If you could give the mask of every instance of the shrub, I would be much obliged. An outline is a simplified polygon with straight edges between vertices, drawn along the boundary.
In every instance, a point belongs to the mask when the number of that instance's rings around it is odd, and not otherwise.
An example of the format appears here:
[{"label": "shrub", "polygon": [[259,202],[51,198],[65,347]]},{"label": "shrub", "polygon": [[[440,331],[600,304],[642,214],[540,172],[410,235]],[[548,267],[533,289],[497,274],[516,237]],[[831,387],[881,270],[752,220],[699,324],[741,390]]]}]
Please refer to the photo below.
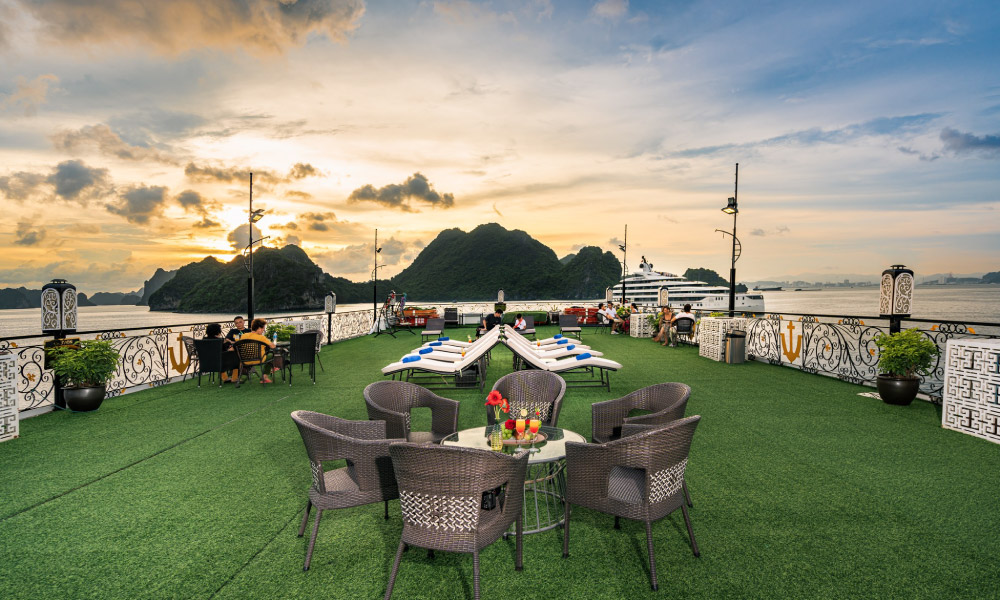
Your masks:
[{"label": "shrub", "polygon": [[69,346],[52,348],[48,352],[52,370],[66,383],[67,387],[98,387],[106,384],[118,369],[119,353],[112,345],[110,341],[102,340],[81,341],[78,347]]},{"label": "shrub", "polygon": [[882,334],[875,339],[875,343],[880,348],[879,364],[880,373],[899,377],[914,377],[919,373],[925,375],[940,351],[936,344],[922,335],[918,329],[913,328],[894,334]]}]

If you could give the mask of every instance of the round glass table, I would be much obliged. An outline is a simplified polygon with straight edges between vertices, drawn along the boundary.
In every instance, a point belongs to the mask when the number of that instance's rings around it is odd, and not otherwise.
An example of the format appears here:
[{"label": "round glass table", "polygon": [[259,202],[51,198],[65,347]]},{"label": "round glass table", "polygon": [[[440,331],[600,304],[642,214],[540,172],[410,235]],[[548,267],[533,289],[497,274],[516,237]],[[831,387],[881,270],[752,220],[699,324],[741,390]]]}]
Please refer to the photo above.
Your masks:
[{"label": "round glass table", "polygon": [[[572,431],[554,427],[541,426],[540,432],[545,434],[546,440],[534,445],[505,445],[502,451],[511,455],[523,449],[530,449],[524,488],[523,521],[523,533],[528,534],[547,531],[563,524],[564,516],[565,472],[565,443],[569,441],[585,443],[584,437]],[[442,440],[441,444],[490,450],[489,440],[486,435],[487,427],[481,426],[453,433]],[[509,531],[505,536],[514,535]]]}]

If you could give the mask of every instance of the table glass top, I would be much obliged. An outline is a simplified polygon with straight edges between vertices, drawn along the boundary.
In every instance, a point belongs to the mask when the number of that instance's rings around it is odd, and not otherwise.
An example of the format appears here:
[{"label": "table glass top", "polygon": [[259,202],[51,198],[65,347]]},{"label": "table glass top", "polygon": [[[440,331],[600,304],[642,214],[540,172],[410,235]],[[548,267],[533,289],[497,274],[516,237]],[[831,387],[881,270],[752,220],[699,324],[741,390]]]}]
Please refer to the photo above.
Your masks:
[{"label": "table glass top", "polygon": [[[539,451],[532,452],[529,457],[529,464],[555,461],[565,457],[565,442],[569,441],[585,443],[586,441],[581,435],[566,429],[542,426],[540,432],[546,434],[546,440],[533,446]],[[486,434],[486,426],[481,426],[454,433],[443,439],[441,443],[445,445],[452,445],[489,450],[490,446]],[[521,449],[529,448],[529,445],[505,445],[503,451],[512,455]]]}]

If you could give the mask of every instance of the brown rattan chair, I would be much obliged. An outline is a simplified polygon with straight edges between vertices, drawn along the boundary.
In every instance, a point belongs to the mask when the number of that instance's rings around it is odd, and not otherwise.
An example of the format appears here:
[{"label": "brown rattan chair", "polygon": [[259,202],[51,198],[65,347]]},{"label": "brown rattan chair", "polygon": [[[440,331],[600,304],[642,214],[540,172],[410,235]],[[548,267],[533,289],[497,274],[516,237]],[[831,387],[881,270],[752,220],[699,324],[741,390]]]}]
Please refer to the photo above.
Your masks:
[{"label": "brown rattan chair", "polygon": [[186,381],[186,377],[190,374],[192,378],[195,374],[199,374],[199,355],[193,338],[189,336],[182,336],[182,342],[189,357],[189,363],[183,374],[182,381]]},{"label": "brown rattan chair", "polygon": [[[536,409],[541,413],[542,425],[556,427],[561,405],[566,389],[566,381],[560,376],[551,372],[535,370],[523,370],[509,373],[498,380],[492,389],[500,392],[510,403],[509,418],[516,419],[522,409],[526,409],[530,418]],[[486,406],[488,425],[496,421],[493,407]]]},{"label": "brown rattan chair", "polygon": [[497,540],[514,524],[516,541],[515,569],[522,570],[522,523],[523,489],[528,457],[528,451],[521,451],[513,456],[489,450],[407,443],[393,443],[390,452],[398,483],[403,529],[385,595],[386,600],[390,600],[403,552],[408,545],[435,550],[473,554],[473,587],[475,600],[480,599],[479,551]]},{"label": "brown rattan chair", "polygon": [[[690,387],[682,383],[670,383],[657,384],[642,388],[620,398],[592,404],[592,441],[599,443],[608,442],[623,437],[623,427],[627,425],[643,425],[648,426],[663,425],[683,417],[691,391]],[[647,411],[651,414],[629,416],[631,412],[636,410]]]},{"label": "brown rattan chair", "polygon": [[315,333],[316,335],[315,345],[316,363],[320,365],[321,370],[325,372],[325,368],[322,363],[320,353],[321,353],[323,336],[322,332],[318,329],[309,329],[302,332],[303,333]]},{"label": "brown rattan chair", "polygon": [[[390,443],[398,440],[385,439],[385,423],[380,421],[350,421],[312,411],[296,411],[290,414],[301,434],[311,464],[312,480],[308,502],[298,535],[303,536],[311,508],[315,506],[317,511],[303,569],[309,569],[321,517],[324,510],[346,508],[381,502],[385,504],[385,519],[388,519],[388,501],[399,497],[389,451]],[[323,471],[323,461],[346,460],[347,467]]]},{"label": "brown rattan chair", "polygon": [[572,504],[613,515],[618,529],[620,517],[644,521],[649,556],[651,586],[654,591],[658,589],[651,524],[681,508],[694,555],[700,555],[685,502],[682,487],[692,438],[701,416],[691,416],[661,427],[603,444],[566,443],[566,486],[563,556],[569,557],[569,531]]},{"label": "brown rattan chair", "polygon": [[238,388],[244,375],[249,382],[251,374],[257,374],[262,383],[265,373],[263,367],[270,364],[273,375],[274,370],[274,356],[270,351],[270,347],[265,343],[258,340],[241,339],[234,342],[233,347],[239,360],[239,377],[235,383]]},{"label": "brown rattan chair", "polygon": [[[401,438],[411,442],[429,442],[438,443],[445,437],[457,431],[459,402],[439,396],[421,386],[406,381],[387,380],[369,384],[363,392],[370,420],[382,420],[386,422],[387,436],[394,438]],[[427,407],[431,409],[432,423],[430,432],[415,432],[410,430],[410,410],[416,407]]]}]

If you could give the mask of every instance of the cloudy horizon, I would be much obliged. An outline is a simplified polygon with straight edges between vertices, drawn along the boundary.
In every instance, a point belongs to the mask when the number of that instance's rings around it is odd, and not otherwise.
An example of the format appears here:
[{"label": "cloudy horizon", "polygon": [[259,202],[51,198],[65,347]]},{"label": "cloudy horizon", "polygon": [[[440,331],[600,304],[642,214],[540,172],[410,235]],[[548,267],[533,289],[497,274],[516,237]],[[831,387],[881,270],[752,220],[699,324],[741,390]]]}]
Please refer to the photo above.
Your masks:
[{"label": "cloudy horizon", "polygon": [[254,172],[254,207],[267,211],[257,227],[269,246],[296,243],[327,272],[357,281],[370,278],[373,235],[378,228],[385,278],[401,271],[442,229],[494,222],[525,231],[563,256],[586,244],[614,251],[628,224],[630,270],[642,255],[667,272],[702,266],[729,273],[729,240],[715,229],[731,230],[732,219],[719,211],[734,192],[734,165],[739,162],[739,281],[803,274],[877,273],[890,264],[905,263],[918,274],[1000,271],[1000,168],[999,11],[988,1],[949,6],[928,2],[847,2],[816,6],[790,2],[695,1],[675,3],[606,0],[584,3],[551,0],[439,1],[287,0],[147,1],[0,0],[0,200],[8,217],[0,227],[7,249],[0,261],[0,287],[36,287],[56,276],[89,291],[133,291],[159,267],[173,269],[211,254],[227,262],[246,245],[249,174]]}]

